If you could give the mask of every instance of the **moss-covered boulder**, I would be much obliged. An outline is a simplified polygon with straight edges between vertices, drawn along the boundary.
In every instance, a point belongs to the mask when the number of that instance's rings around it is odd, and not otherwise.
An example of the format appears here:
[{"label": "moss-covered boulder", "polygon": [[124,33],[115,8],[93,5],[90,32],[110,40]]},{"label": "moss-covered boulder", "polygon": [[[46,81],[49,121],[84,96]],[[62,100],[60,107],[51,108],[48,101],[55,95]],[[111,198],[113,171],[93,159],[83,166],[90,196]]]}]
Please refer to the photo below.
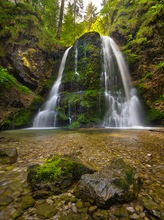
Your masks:
[{"label": "moss-covered boulder", "polygon": [[87,173],[93,173],[93,169],[90,168],[82,164],[82,163],[79,159],[75,158],[71,158],[62,156],[54,156],[50,158],[42,165],[34,165],[29,167],[28,169],[28,173],[27,180],[34,190],[38,191],[38,195],[39,194],[47,196],[47,193],[44,191],[55,194],[59,194],[70,187],[74,183],[78,181],[81,177],[83,175]]},{"label": "moss-covered boulder", "polygon": [[110,164],[98,172],[97,172],[93,174],[86,174],[82,176],[75,190],[75,192],[76,196],[86,201],[89,201],[96,204],[98,207],[103,208],[107,208],[114,204],[117,204],[132,201],[137,195],[140,187],[139,180],[136,176],[133,169],[128,165],[121,159],[114,159]]},{"label": "moss-covered boulder", "polygon": [[74,44],[70,50],[67,58],[65,68],[63,73],[62,84],[60,92],[60,102],[57,108],[58,116],[58,124],[59,126],[72,124],[71,125],[72,128],[81,127],[90,127],[96,124],[99,124],[103,116],[103,99],[101,99],[101,95],[103,96],[100,90],[100,76],[102,71],[101,56],[101,42],[100,35],[95,32],[85,34],[76,40]]}]

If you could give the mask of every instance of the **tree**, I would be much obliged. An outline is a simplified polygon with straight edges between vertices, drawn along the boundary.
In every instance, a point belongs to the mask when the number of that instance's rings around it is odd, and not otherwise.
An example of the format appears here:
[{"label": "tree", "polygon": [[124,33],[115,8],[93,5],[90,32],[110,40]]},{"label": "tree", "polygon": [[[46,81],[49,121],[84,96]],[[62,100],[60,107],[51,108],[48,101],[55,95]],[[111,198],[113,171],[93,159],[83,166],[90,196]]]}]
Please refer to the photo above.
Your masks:
[{"label": "tree", "polygon": [[83,0],[73,0],[72,6],[73,4],[73,10],[74,24],[74,39],[75,41],[76,31],[76,20],[78,22],[82,17],[83,4]]},{"label": "tree", "polygon": [[71,45],[74,40],[74,19],[73,14],[74,8],[73,10],[73,5],[69,3],[68,6],[66,14],[64,16],[64,22],[62,27],[61,40],[65,41],[66,45]]},{"label": "tree", "polygon": [[62,28],[61,36],[61,40],[68,46],[72,45],[74,42],[76,38],[77,38],[84,33],[84,24],[83,19],[81,22],[80,19],[82,14],[80,13],[76,14],[75,11],[75,4],[70,2],[69,1],[68,6],[66,12],[64,16],[64,22]]},{"label": "tree", "polygon": [[24,2],[26,2],[33,6],[42,19],[44,24],[44,28],[48,30],[53,36],[55,35],[56,37],[57,32],[59,16],[59,1],[57,0],[24,0]]},{"label": "tree", "polygon": [[59,21],[57,33],[57,39],[60,39],[60,37],[62,29],[63,16],[64,12],[64,0],[61,0],[60,13],[59,17]]},{"label": "tree", "polygon": [[86,13],[84,17],[86,23],[87,31],[90,31],[91,29],[92,24],[96,21],[97,15],[96,13],[97,9],[95,6],[95,5],[92,4],[92,2],[90,2],[87,7],[86,9]]}]

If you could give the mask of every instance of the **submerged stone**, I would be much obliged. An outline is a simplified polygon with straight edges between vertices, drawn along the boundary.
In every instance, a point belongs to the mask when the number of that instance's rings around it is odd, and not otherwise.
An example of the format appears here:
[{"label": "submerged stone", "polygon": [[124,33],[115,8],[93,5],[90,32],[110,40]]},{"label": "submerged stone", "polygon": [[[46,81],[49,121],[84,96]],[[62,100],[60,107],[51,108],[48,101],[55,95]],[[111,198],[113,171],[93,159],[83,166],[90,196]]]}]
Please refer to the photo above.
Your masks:
[{"label": "submerged stone", "polygon": [[93,219],[96,220],[108,220],[109,218],[109,214],[107,210],[100,210],[100,209],[96,211],[93,215]]},{"label": "submerged stone", "polygon": [[36,208],[35,206],[38,215],[44,219],[50,218],[57,214],[57,209],[53,206],[46,203],[41,204],[36,205]]},{"label": "submerged stone", "polygon": [[17,160],[18,155],[17,150],[16,148],[0,148],[0,164],[12,164],[16,162]]},{"label": "submerged stone", "polygon": [[21,205],[22,209],[24,210],[30,207],[34,206],[35,202],[35,201],[30,195],[26,195],[22,198]]},{"label": "submerged stone", "polygon": [[137,179],[135,176],[134,170],[121,159],[114,159],[110,164],[98,172],[97,172],[93,174],[86,174],[82,176],[75,190],[75,192],[76,196],[86,201],[89,201],[94,203],[99,207],[103,208],[107,208],[114,204],[117,204],[131,201],[132,200],[137,197],[140,185],[139,182],[140,182],[138,177]]}]

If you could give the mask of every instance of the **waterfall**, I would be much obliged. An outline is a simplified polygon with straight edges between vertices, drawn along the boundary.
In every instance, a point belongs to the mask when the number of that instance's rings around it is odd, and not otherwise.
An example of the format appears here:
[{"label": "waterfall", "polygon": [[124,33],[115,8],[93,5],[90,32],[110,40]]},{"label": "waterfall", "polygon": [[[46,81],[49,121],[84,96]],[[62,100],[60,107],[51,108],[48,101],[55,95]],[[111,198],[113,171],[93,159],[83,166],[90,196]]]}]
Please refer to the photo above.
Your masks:
[{"label": "waterfall", "polygon": [[79,75],[79,74],[77,70],[78,60],[78,41],[76,41],[75,46],[75,73],[78,77]]},{"label": "waterfall", "polygon": [[[102,53],[102,69],[96,73],[98,77],[97,81],[100,80],[100,89],[98,82],[94,87],[94,83],[92,86],[92,90],[90,91],[90,87],[82,84],[87,80],[91,85],[91,80],[95,78],[93,71],[83,74],[85,67],[81,65],[82,61],[87,59],[88,69],[90,68],[89,59],[93,59],[86,51],[87,44],[92,44],[86,41],[81,47],[80,41],[76,41],[74,45],[74,50],[71,50],[74,55],[74,60],[71,57],[68,70],[64,72],[67,57],[71,47],[67,49],[63,56],[57,78],[50,92],[47,100],[38,112],[34,120],[33,127],[56,127],[61,123],[66,124],[70,126],[74,123],[85,124],[85,114],[89,118],[90,116],[89,111],[93,111],[92,106],[88,105],[91,98],[91,104],[99,102],[98,110],[95,107],[95,113],[99,111],[100,115],[95,117],[93,121],[94,121],[96,117],[102,117],[104,114],[102,125],[104,127],[137,127],[142,126],[141,112],[141,106],[135,89],[131,87],[131,81],[126,64],[120,50],[114,41],[109,37],[105,36],[101,36],[101,48],[98,47],[97,55],[100,55],[100,50]],[[97,92],[99,88],[99,97],[87,95],[93,90]],[[61,89],[61,83],[63,83],[63,89]],[[99,78],[98,74],[101,71],[101,75]],[[96,69],[94,69],[95,73]]]},{"label": "waterfall", "polygon": [[58,103],[60,97],[59,96],[59,91],[61,83],[63,73],[65,66],[66,61],[68,54],[69,51],[71,47],[70,46],[65,52],[63,56],[59,70],[57,79],[54,84],[50,92],[48,99],[45,104],[44,104],[42,109],[38,112],[34,120],[33,127],[55,127],[57,122],[57,114],[56,107]]},{"label": "waterfall", "polygon": [[130,86],[130,79],[127,67],[121,52],[115,42],[109,37],[105,36],[101,36],[102,46],[102,50],[103,62],[102,67],[101,82],[104,86],[104,92],[105,108],[107,109],[105,115],[103,122],[103,127],[129,127],[140,126],[142,125],[141,120],[141,106],[138,98],[135,89]]}]

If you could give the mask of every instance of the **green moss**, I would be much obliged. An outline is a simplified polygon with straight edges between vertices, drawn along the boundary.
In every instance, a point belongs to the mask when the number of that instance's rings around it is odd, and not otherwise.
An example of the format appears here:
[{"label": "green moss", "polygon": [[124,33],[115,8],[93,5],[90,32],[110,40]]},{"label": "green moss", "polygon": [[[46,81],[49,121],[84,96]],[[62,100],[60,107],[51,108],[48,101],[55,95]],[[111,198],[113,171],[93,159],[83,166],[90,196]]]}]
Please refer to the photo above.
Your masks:
[{"label": "green moss", "polygon": [[152,79],[152,78],[154,74],[153,72],[149,72],[145,74],[145,75],[141,80],[141,81],[145,81],[147,79]]},{"label": "green moss", "polygon": [[126,180],[122,178],[118,178],[118,179],[113,180],[114,185],[115,185],[119,188],[124,189],[122,190],[128,191],[129,189],[129,185]]},{"label": "green moss", "polygon": [[137,38],[140,39],[145,37],[148,38],[152,36],[153,32],[153,31],[152,27],[141,27],[137,34]]},{"label": "green moss", "polygon": [[25,86],[20,84],[21,83],[18,83],[14,76],[9,73],[7,69],[6,69],[1,66],[0,67],[0,86],[5,87],[3,88],[8,88],[12,86],[14,87],[20,92],[27,94],[30,92],[30,89]]},{"label": "green moss", "polygon": [[145,84],[141,81],[143,80],[140,81],[143,83],[140,83],[134,86],[137,88],[138,93],[142,93],[143,92],[145,88]]},{"label": "green moss", "polygon": [[158,98],[159,99],[155,101],[156,103],[162,101],[164,101],[164,94],[160,95],[160,97]]},{"label": "green moss", "polygon": [[138,58],[139,59],[137,54],[134,53],[130,50],[125,50],[124,53],[127,58],[127,62],[130,64],[132,64],[136,62],[137,60],[138,62]]},{"label": "green moss", "polygon": [[16,85],[16,81],[14,77],[8,73],[7,69],[6,69],[1,66],[0,67],[0,86],[2,86],[6,88],[10,87],[12,85]]},{"label": "green moss", "polygon": [[129,185],[131,185],[134,181],[134,173],[132,172],[132,168],[128,167],[125,173],[126,173],[126,178]]},{"label": "green moss", "polygon": [[106,210],[98,209],[95,213],[94,211],[93,218],[95,220],[108,220],[109,218],[109,214],[108,210]]},{"label": "green moss", "polygon": [[26,195],[22,198],[21,202],[21,206],[23,210],[24,210],[30,207],[34,206],[35,202],[35,201],[30,195]]},{"label": "green moss", "polygon": [[31,110],[38,110],[43,103],[43,98],[41,96],[37,95],[34,99],[31,104]]},{"label": "green moss", "polygon": [[134,183],[134,175],[133,170],[128,164],[127,166],[123,159],[119,158],[121,159],[117,159],[113,161],[113,166],[118,169],[122,169],[125,170],[125,176],[121,177],[119,177],[113,180],[113,183],[118,187],[126,191],[128,191],[130,186],[130,185]]},{"label": "green moss", "polygon": [[22,85],[21,84],[18,88],[19,91],[23,93],[28,94],[30,93],[30,89],[27,87]]},{"label": "green moss", "polygon": [[49,159],[45,162],[43,166],[38,167],[37,172],[37,179],[47,182],[50,182],[59,181],[61,177],[62,176],[66,175],[67,176],[72,169],[73,167],[73,162],[66,159],[57,157],[58,156],[55,156],[50,159]]},{"label": "green moss", "polygon": [[31,113],[30,110],[26,109],[22,109],[18,111],[14,116],[13,120],[15,124],[16,127],[20,127],[24,125],[27,125],[29,123],[30,113]]},{"label": "green moss", "polygon": [[84,174],[94,172],[82,164],[75,158],[71,158],[58,156],[54,156],[48,159],[47,159],[43,165],[35,165],[31,166],[28,168],[28,172],[27,181],[33,185],[31,186],[36,186],[36,184],[40,184],[45,183],[50,184],[48,183],[53,183],[56,187],[64,189],[69,187],[73,182],[79,180],[82,175]]},{"label": "green moss", "polygon": [[41,182],[48,182],[52,183],[53,182],[57,182],[61,180],[65,179],[69,177],[72,178],[72,174],[74,179],[78,179],[81,177],[82,173],[87,171],[89,169],[86,169],[83,165],[78,162],[75,161],[68,158],[58,156],[54,156],[49,159],[48,158],[42,166],[40,165],[35,166],[29,177],[28,176],[29,181],[33,183],[33,184]]},{"label": "green moss", "polygon": [[53,206],[46,203],[42,203],[44,204],[36,204],[36,208],[35,206],[37,214],[40,218],[41,219],[50,219],[57,214],[58,210]]}]

